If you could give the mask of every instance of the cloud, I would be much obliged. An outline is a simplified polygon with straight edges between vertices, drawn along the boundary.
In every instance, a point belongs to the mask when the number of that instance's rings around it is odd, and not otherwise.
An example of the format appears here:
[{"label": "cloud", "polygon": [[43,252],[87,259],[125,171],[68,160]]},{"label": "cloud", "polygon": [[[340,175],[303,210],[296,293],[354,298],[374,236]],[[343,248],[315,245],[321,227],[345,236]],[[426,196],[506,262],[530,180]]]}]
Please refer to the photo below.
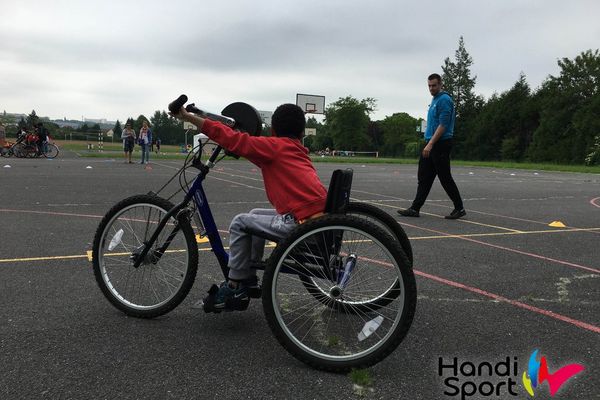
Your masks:
[{"label": "cloud", "polygon": [[10,112],[36,112],[54,117],[123,119],[141,114],[150,115],[181,93],[186,92],[206,108],[218,111],[231,101],[244,100],[260,109],[271,110],[283,102],[295,101],[296,92],[325,95],[328,103],[348,95],[358,98],[374,97],[378,102],[378,111],[371,117],[378,119],[397,112],[407,112],[414,116],[424,116],[430,99],[425,83],[427,74],[440,70],[445,57],[453,58],[461,34],[474,61],[471,72],[478,77],[475,91],[486,96],[509,89],[523,71],[534,89],[548,76],[558,72],[556,60],[563,57],[574,57],[582,51],[598,47],[600,3],[586,0],[568,4],[554,0],[483,2],[460,0],[450,3],[379,0],[372,2],[326,1],[282,2],[257,0],[252,2],[237,0],[194,4],[188,1],[84,1],[25,1],[3,3],[3,23],[0,27],[0,107]]}]

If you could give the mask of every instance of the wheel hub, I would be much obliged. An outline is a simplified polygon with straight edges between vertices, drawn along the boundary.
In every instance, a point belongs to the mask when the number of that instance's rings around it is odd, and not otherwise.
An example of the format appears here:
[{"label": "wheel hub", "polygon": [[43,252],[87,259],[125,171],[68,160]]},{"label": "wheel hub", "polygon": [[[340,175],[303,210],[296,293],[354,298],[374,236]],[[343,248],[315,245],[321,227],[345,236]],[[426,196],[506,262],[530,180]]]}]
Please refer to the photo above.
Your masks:
[{"label": "wheel hub", "polygon": [[330,292],[330,296],[335,299],[337,299],[341,297],[343,293],[343,289],[336,285],[331,288],[329,292]]}]

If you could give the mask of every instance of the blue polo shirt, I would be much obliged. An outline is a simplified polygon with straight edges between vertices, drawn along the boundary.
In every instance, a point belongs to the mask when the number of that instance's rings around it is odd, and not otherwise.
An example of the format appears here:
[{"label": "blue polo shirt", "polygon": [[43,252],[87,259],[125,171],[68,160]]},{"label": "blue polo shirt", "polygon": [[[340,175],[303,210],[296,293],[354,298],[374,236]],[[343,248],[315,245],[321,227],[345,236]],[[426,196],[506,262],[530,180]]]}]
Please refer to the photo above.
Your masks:
[{"label": "blue polo shirt", "polygon": [[447,92],[441,91],[435,96],[433,98],[428,111],[427,120],[427,126],[424,137],[427,142],[431,139],[439,125],[443,125],[446,129],[440,140],[452,139],[455,122],[455,112],[452,98]]}]

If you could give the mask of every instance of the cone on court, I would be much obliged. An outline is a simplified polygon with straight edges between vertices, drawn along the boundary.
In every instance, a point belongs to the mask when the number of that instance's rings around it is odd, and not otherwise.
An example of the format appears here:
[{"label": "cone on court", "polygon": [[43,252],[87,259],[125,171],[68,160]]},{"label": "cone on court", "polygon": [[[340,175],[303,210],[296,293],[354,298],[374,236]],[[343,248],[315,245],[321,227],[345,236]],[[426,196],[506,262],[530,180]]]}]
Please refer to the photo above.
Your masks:
[{"label": "cone on court", "polygon": [[565,228],[566,226],[565,224],[560,221],[552,221],[549,225],[550,227]]}]

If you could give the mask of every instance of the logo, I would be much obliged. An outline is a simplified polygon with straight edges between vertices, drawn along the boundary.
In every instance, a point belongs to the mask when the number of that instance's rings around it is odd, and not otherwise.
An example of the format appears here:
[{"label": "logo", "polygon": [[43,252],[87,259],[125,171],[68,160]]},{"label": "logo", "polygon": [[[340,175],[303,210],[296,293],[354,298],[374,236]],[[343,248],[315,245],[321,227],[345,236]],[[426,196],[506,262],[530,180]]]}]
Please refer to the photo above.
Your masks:
[{"label": "logo", "polygon": [[538,350],[537,349],[531,354],[528,365],[528,370],[524,372],[522,378],[523,384],[528,394],[533,397],[534,395],[534,389],[547,380],[551,396],[553,396],[559,390],[562,385],[575,375],[584,370],[584,366],[580,364],[570,364],[563,367],[551,374],[548,371],[547,362],[544,356],[541,357],[540,361],[537,361]]},{"label": "logo", "polygon": [[[575,363],[561,367],[553,373],[549,372],[546,357],[542,356],[538,360],[539,350],[535,349],[531,355],[527,364],[523,365],[527,369],[519,368],[520,364],[517,356],[507,356],[489,360],[462,360],[457,357],[447,358],[439,357],[437,364],[437,373],[441,380],[444,397],[459,400],[466,400],[474,396],[478,398],[499,398],[506,399],[522,397],[525,390],[532,398],[535,390],[540,391],[540,387],[546,381],[552,398],[567,381],[585,369],[583,365]],[[522,385],[518,382],[521,375]]]}]

